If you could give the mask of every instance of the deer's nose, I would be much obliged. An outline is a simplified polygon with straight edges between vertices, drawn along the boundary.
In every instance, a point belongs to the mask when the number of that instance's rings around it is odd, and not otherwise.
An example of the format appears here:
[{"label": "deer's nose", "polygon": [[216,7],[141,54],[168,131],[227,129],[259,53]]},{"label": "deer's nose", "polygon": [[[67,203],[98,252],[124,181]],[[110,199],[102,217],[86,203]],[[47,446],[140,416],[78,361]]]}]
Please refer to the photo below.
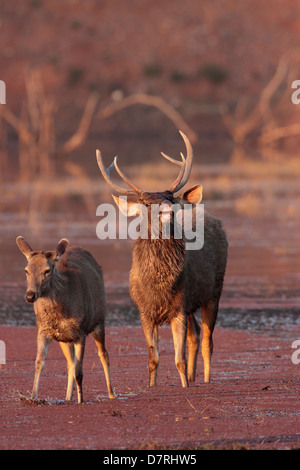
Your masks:
[{"label": "deer's nose", "polygon": [[33,291],[27,291],[25,295],[25,298],[27,302],[32,303],[36,300],[37,296],[35,292]]}]

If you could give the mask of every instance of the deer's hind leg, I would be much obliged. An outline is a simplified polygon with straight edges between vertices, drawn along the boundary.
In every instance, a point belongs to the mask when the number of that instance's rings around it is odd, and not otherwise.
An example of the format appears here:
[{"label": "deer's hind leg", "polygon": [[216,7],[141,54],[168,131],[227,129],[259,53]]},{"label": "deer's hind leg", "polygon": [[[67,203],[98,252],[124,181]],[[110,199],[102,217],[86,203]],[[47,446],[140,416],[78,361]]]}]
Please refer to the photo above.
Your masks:
[{"label": "deer's hind leg", "polygon": [[85,347],[85,336],[84,336],[76,343],[74,343],[75,357],[75,379],[77,388],[78,402],[79,403],[83,403],[83,392],[82,388],[83,376],[83,362]]},{"label": "deer's hind leg", "polygon": [[104,326],[98,324],[92,333],[94,339],[98,349],[98,355],[103,367],[107,386],[108,394],[110,399],[116,398],[116,395],[113,389],[110,373],[109,362],[109,356],[107,351],[105,347],[105,337]]},{"label": "deer's hind leg", "polygon": [[202,335],[203,333],[202,342],[202,353],[204,364],[204,380],[206,383],[210,382],[210,372],[211,358],[213,350],[213,332],[217,316],[218,310],[218,302],[211,300],[201,307],[201,313]]},{"label": "deer's hind leg", "polygon": [[188,382],[195,382],[196,371],[197,359],[199,347],[200,327],[198,323],[193,314],[187,315],[187,332],[188,354]]}]

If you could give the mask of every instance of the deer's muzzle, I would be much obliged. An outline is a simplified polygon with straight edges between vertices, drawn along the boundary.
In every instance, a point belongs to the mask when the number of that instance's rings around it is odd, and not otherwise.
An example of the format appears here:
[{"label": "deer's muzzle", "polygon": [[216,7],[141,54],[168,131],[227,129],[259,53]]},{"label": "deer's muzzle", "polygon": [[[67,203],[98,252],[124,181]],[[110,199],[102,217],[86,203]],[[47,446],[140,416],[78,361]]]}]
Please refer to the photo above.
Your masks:
[{"label": "deer's muzzle", "polygon": [[37,300],[37,293],[33,291],[29,290],[31,291],[27,291],[25,295],[25,298],[27,302],[32,303],[36,300]]}]

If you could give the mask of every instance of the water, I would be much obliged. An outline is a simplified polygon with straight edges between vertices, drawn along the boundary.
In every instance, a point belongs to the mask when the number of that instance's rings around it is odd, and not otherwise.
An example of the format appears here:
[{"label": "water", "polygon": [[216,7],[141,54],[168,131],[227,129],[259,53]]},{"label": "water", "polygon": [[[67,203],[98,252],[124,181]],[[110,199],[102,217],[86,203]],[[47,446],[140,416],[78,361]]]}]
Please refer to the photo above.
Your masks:
[{"label": "water", "polygon": [[[229,259],[217,325],[228,328],[249,329],[260,331],[267,330],[274,334],[293,325],[300,325],[299,307],[300,303],[300,222],[299,211],[288,211],[284,209],[294,203],[294,195],[289,197],[289,183],[285,188],[286,192],[283,199],[276,198],[267,204],[274,209],[262,217],[237,210],[236,199],[217,198],[204,203],[207,210],[218,217],[222,218],[229,242]],[[96,235],[96,202],[94,213],[66,217],[62,212],[53,211],[43,216],[39,215],[29,221],[27,215],[21,215],[16,211],[0,213],[0,324],[23,326],[35,325],[33,307],[24,301],[25,285],[24,267],[27,262],[16,246],[15,240],[18,235],[23,235],[34,249],[54,249],[60,238],[67,237],[72,245],[80,245],[91,251],[103,269],[108,305],[107,325],[140,325],[138,312],[130,298],[128,288],[128,277],[131,264],[132,240],[114,240],[100,241]]]}]

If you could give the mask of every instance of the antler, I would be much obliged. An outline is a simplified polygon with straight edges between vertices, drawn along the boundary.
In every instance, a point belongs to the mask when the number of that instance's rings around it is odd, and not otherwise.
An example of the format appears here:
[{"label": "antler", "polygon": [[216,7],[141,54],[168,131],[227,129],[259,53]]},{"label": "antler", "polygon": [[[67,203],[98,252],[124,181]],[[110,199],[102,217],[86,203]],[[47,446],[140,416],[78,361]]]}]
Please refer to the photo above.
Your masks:
[{"label": "antler", "polygon": [[[101,153],[99,150],[96,150],[96,155],[99,168],[104,178],[118,193],[128,195],[140,195],[144,192],[140,188],[130,181],[126,175],[122,172],[118,166],[117,161],[117,155],[114,159],[111,165],[107,168],[104,166]],[[187,182],[190,176],[193,157],[193,152],[192,147],[189,140],[182,131],[179,131],[185,143],[187,152],[187,157],[185,158],[181,152],[181,162],[174,159],[163,153],[162,152],[163,157],[170,161],[172,163],[181,167],[180,171],[175,181],[170,187],[168,191],[173,192],[173,193],[181,189]],[[116,185],[112,182],[110,177],[110,173],[114,168],[123,180],[132,188],[132,190],[123,188]]]},{"label": "antler", "polygon": [[182,167],[177,178],[171,186],[170,185],[169,191],[173,192],[179,191],[187,182],[189,178],[191,171],[192,164],[193,158],[193,152],[191,144],[189,140],[185,134],[181,131],[179,131],[186,145],[187,155],[186,160],[182,153],[181,154],[182,163],[170,157],[162,152],[162,156],[174,164]]},{"label": "antler", "polygon": [[[99,150],[96,150],[97,163],[102,174],[104,178],[118,193],[126,195],[131,195],[142,194],[142,190],[135,185],[122,173],[117,164],[117,157],[115,157],[111,165],[107,168],[104,166],[101,153]],[[121,177],[133,190],[122,188],[116,185],[111,181],[110,176],[110,172],[115,168]]]},{"label": "antler", "polygon": [[117,162],[117,156],[115,156],[114,160],[114,164],[115,168],[122,179],[133,189],[135,193],[140,194],[144,193],[143,192],[140,188],[129,180],[126,176],[119,168]]}]

